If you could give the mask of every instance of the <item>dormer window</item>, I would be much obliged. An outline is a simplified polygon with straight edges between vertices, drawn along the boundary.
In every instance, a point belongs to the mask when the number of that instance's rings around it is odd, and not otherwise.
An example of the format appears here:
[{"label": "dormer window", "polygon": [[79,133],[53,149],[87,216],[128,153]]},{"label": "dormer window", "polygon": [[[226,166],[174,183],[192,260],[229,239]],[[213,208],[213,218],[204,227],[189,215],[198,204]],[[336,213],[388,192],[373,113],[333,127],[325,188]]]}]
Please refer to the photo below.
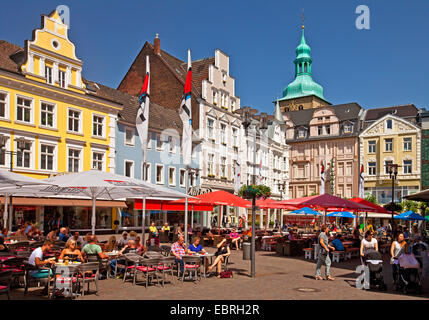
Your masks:
[{"label": "dormer window", "polygon": [[331,134],[330,125],[326,125],[325,130],[326,128],[326,134],[329,135]]},{"label": "dormer window", "polygon": [[323,133],[323,127],[322,126],[318,126],[318,135],[322,135]]},{"label": "dormer window", "polygon": [[353,129],[353,125],[350,123],[346,123],[344,126],[344,133],[351,133]]},{"label": "dormer window", "polygon": [[391,119],[387,119],[389,120],[386,120],[386,129],[390,129],[389,130],[393,129],[393,121]]},{"label": "dormer window", "polygon": [[303,128],[302,128],[298,130],[298,137],[301,138],[305,138],[306,134],[306,130]]},{"label": "dormer window", "polygon": [[45,74],[46,82],[49,84],[53,84],[53,77],[52,68],[47,66],[45,66]]}]

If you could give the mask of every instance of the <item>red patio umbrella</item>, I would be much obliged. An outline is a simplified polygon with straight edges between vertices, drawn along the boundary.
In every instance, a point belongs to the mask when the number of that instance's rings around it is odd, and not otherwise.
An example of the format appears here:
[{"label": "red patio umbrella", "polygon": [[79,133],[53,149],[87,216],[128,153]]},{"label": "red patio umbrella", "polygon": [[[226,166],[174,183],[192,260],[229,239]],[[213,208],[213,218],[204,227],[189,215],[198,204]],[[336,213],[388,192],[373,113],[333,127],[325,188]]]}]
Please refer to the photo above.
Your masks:
[{"label": "red patio umbrella", "polygon": [[368,212],[381,213],[391,214],[391,212],[387,210],[383,207],[366,200],[358,197],[356,198],[349,199],[350,201],[364,205],[373,208],[370,210],[368,210]]}]

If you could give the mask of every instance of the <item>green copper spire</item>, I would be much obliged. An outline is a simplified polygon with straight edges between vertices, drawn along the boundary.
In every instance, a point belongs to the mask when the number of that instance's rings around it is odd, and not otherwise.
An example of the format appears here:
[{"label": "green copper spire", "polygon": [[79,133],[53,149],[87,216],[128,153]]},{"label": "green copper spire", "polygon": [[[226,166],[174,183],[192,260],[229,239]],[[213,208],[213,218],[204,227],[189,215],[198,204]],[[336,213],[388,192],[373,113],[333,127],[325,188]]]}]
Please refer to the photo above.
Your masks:
[{"label": "green copper spire", "polygon": [[294,60],[295,68],[295,80],[286,87],[283,91],[283,98],[279,100],[283,100],[295,98],[306,96],[314,95],[322,99],[324,99],[322,86],[313,81],[311,72],[312,66],[311,50],[310,46],[306,43],[304,31],[304,24],[302,27],[302,35],[300,44],[296,47],[296,59]]}]

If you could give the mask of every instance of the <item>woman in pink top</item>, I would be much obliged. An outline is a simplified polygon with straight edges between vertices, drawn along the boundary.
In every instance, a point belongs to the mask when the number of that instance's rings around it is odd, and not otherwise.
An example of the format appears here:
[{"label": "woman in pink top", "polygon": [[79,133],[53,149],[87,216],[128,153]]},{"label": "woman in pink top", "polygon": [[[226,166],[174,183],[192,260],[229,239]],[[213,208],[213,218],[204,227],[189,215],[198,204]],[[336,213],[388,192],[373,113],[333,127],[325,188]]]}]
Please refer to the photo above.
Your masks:
[{"label": "woman in pink top", "polygon": [[236,250],[239,250],[239,242],[241,238],[240,237],[238,233],[237,233],[235,228],[233,228],[231,234],[230,232],[231,241],[232,239],[232,244],[235,244],[236,246]]}]

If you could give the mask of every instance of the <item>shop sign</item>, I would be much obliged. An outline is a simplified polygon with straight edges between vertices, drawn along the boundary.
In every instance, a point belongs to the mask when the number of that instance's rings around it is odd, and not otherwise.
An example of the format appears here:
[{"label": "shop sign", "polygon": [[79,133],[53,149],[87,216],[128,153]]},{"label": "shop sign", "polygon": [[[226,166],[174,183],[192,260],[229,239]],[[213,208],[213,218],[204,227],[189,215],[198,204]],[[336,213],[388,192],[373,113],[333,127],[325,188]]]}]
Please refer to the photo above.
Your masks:
[{"label": "shop sign", "polygon": [[203,195],[202,194],[213,192],[211,188],[204,188],[194,187],[190,187],[188,190],[187,194],[193,196]]}]

